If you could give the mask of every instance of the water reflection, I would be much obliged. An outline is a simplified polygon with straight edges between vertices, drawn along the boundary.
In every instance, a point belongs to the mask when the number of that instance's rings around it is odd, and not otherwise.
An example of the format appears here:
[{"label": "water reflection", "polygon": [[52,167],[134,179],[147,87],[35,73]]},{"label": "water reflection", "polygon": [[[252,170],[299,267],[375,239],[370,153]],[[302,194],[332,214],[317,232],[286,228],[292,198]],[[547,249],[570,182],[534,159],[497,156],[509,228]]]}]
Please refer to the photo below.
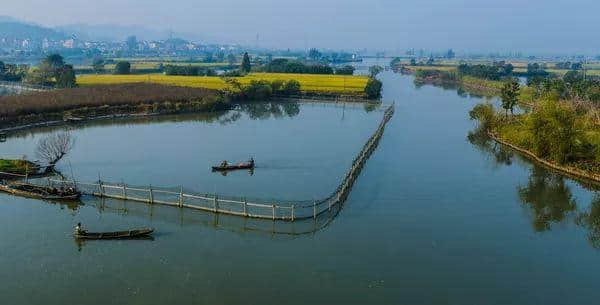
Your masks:
[{"label": "water reflection", "polygon": [[139,237],[127,238],[116,240],[118,239],[110,240],[90,240],[82,239],[74,237],[73,238],[75,244],[78,252],[81,252],[84,247],[89,243],[98,243],[109,242],[122,241],[124,240],[128,242],[138,242],[142,241],[143,242],[154,241],[156,237],[150,236],[142,236],[144,237]]},{"label": "water reflection", "polygon": [[[527,183],[517,187],[518,198],[523,207],[528,210],[534,232],[548,232],[557,224],[574,224],[586,230],[589,242],[594,248],[600,249],[600,194],[595,195],[588,207],[576,200],[564,176],[536,165],[532,163]],[[511,150],[494,141],[481,131],[469,132],[468,140],[480,151],[490,155],[493,163],[497,166],[509,166],[513,164],[516,157],[524,162],[531,163]],[[597,187],[585,181],[574,180],[581,186],[591,191],[596,191]]]},{"label": "water reflection", "polygon": [[488,154],[494,157],[492,164],[495,166],[507,165],[511,165],[514,154],[512,151],[505,148],[503,146],[492,139],[483,131],[479,129],[475,131],[469,132],[467,137],[468,141],[476,147],[480,151],[486,154]]},{"label": "water reflection", "polygon": [[577,216],[576,221],[577,224],[587,229],[588,231],[588,239],[591,245],[596,249],[600,249],[600,195],[596,195],[589,206],[587,211],[582,212]]},{"label": "water reflection", "polygon": [[[198,113],[167,115],[130,116],[120,117],[110,117],[99,119],[87,120],[82,122],[70,123],[67,125],[43,126],[25,130],[12,132],[6,136],[13,138],[25,138],[40,133],[48,133],[63,129],[66,127],[70,129],[81,129],[91,127],[99,127],[113,125],[122,125],[126,126],[159,123],[193,122],[194,121],[206,123],[216,123],[224,125],[232,124],[239,120],[245,115],[254,120],[280,119],[287,117],[292,118],[298,116],[301,110],[300,103],[293,101],[288,101],[284,102],[241,104],[231,111],[208,113]],[[364,104],[364,112],[371,112],[379,108],[380,104]],[[334,103],[321,102],[323,103],[310,103],[321,107],[338,106]]]},{"label": "water reflection", "polygon": [[518,194],[523,206],[529,208],[532,213],[532,222],[535,232],[549,231],[553,224],[564,222],[575,212],[577,206],[570,189],[565,183],[564,179],[560,175],[552,173],[540,167],[532,166],[527,185],[518,187]]}]

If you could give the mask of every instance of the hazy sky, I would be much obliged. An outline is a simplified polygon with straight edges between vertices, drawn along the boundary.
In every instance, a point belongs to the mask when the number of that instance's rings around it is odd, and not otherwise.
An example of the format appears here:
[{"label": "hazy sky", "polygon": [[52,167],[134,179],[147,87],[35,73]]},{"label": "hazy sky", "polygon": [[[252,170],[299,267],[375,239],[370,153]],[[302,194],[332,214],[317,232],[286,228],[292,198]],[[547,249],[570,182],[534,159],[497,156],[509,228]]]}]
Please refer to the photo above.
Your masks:
[{"label": "hazy sky", "polygon": [[432,49],[443,49],[452,47],[456,50],[517,50],[543,52],[563,52],[580,51],[600,53],[600,20],[597,16],[600,11],[600,0],[416,0],[412,1],[388,0],[347,0],[343,1],[321,0],[210,0],[105,0],[99,1],[77,0],[6,0],[0,7],[0,15],[6,15],[50,26],[78,23],[103,24],[140,25],[154,29],[196,33],[201,37],[209,37],[212,41],[254,44],[258,32],[261,46],[277,47],[364,48],[406,49],[410,47]]}]

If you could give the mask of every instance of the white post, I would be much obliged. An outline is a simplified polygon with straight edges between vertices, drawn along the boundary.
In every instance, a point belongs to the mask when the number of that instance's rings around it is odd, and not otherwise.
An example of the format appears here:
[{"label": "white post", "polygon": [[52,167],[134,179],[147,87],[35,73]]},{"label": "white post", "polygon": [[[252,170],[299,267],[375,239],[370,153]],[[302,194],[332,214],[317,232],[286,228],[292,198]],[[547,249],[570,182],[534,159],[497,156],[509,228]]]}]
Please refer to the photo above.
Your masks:
[{"label": "white post", "polygon": [[122,195],[124,200],[128,199],[127,198],[126,186],[123,182],[122,189]]},{"label": "white post", "polygon": [[218,209],[218,201],[217,194],[215,194],[214,197],[214,212],[216,213]]},{"label": "white post", "polygon": [[179,197],[179,207],[183,207],[184,198],[183,197],[183,186],[181,186]]},{"label": "white post", "polygon": [[153,192],[152,187],[150,184],[149,195],[149,200],[150,202],[148,203],[153,204]]},{"label": "white post", "polygon": [[104,197],[103,189],[102,185],[102,181],[100,179],[99,181],[99,187],[100,197]]},{"label": "white post", "polygon": [[273,203],[272,208],[272,219],[275,220],[275,206]]},{"label": "white post", "polygon": [[316,203],[317,202],[313,201],[313,218],[316,219]]},{"label": "white post", "polygon": [[295,205],[292,205],[291,210],[291,219],[293,223],[295,217],[294,212],[295,214],[294,209],[295,211]]},{"label": "white post", "polygon": [[247,200],[244,196],[243,203],[243,210],[244,216],[248,217],[246,216],[248,216],[247,209]]}]

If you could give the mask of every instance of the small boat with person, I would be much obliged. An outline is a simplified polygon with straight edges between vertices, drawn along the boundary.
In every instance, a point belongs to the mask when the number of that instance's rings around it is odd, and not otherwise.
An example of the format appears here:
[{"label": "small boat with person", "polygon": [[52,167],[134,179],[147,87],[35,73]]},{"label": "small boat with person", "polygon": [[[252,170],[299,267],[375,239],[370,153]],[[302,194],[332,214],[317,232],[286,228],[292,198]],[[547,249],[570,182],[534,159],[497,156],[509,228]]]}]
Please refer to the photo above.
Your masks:
[{"label": "small boat with person", "polygon": [[75,238],[80,239],[98,240],[101,239],[127,239],[146,238],[150,236],[155,230],[151,228],[145,228],[129,230],[125,231],[105,232],[89,232],[83,229],[80,222],[75,228],[75,232],[74,234]]},{"label": "small boat with person", "polygon": [[212,169],[213,172],[222,171],[240,170],[245,169],[254,169],[255,165],[254,159],[250,158],[249,162],[245,162],[237,164],[230,164],[226,161],[222,161],[220,165],[218,166],[213,166]]},{"label": "small boat with person", "polygon": [[22,182],[14,182],[8,183],[2,182],[0,185],[0,191],[1,191],[18,196],[37,199],[52,200],[76,200],[81,197],[81,193],[73,187],[63,188],[65,187],[58,188],[47,186],[43,186]]}]

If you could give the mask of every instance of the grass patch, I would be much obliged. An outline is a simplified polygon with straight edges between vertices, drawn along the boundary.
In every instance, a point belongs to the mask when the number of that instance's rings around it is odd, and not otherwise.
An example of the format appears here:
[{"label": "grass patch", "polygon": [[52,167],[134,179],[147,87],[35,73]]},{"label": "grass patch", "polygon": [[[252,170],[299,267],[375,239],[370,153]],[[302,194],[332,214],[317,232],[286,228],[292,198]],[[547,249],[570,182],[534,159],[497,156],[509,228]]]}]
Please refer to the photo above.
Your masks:
[{"label": "grass patch", "polygon": [[19,174],[23,175],[27,173],[31,174],[35,172],[35,168],[38,166],[32,162],[24,160],[0,159],[0,172],[15,174]]}]

